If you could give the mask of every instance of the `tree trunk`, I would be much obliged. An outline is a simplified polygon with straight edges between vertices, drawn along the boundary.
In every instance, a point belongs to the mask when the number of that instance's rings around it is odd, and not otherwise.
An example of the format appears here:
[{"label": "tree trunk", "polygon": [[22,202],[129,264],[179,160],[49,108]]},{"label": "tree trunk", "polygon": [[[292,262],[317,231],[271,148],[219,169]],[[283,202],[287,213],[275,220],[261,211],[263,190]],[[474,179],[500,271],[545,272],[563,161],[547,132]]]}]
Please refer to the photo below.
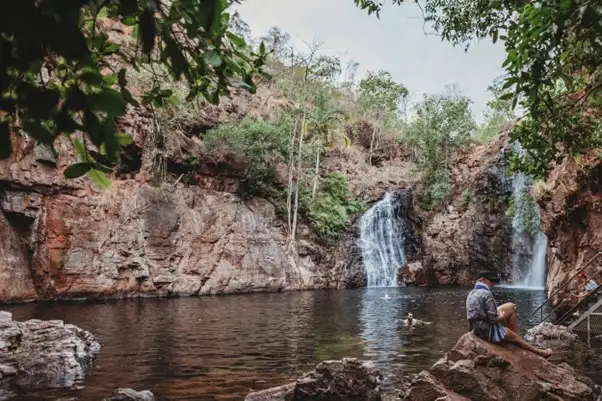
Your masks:
[{"label": "tree trunk", "polygon": [[294,148],[296,137],[296,133],[299,119],[295,118],[294,126],[291,135],[291,139],[289,152],[288,169],[288,175],[287,198],[287,228],[289,239],[291,235],[292,229],[292,204],[293,182],[294,160]]},{"label": "tree trunk", "polygon": [[320,156],[320,151],[318,150],[317,152],[314,176],[311,199],[314,201],[317,190],[319,180],[319,176]]},{"label": "tree trunk", "polygon": [[293,214],[293,220],[291,238],[291,244],[294,244],[298,219],[299,199],[299,193],[302,182],[302,155],[303,141],[306,128],[306,112],[304,108],[301,126],[301,131],[299,135],[299,140],[297,166],[297,180],[295,190],[295,194]]},{"label": "tree trunk", "polygon": [[369,163],[371,166],[372,162],[372,158],[376,136],[378,128],[376,125],[375,126],[373,129],[373,131],[370,145],[369,156]]}]

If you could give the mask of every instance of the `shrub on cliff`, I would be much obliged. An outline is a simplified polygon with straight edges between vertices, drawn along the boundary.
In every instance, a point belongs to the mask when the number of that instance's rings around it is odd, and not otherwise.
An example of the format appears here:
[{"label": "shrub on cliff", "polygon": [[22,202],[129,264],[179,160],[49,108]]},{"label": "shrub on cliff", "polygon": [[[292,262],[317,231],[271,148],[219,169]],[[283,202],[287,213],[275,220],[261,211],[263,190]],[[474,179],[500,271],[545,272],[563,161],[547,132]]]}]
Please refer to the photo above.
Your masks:
[{"label": "shrub on cliff", "polygon": [[276,163],[285,161],[290,147],[290,133],[293,128],[292,118],[282,114],[270,120],[248,117],[239,121],[221,124],[207,132],[203,137],[204,160],[209,163],[221,165],[242,175],[244,192],[248,195],[258,194],[263,189],[272,185],[276,180],[275,167]]},{"label": "shrub on cliff", "polygon": [[354,200],[345,175],[338,173],[332,173],[321,178],[318,191],[316,197],[312,200],[308,191],[304,191],[302,198],[302,204],[304,213],[306,214],[311,226],[320,237],[327,241],[337,239],[347,230],[351,214],[362,212],[366,206],[361,202]]},{"label": "shrub on cliff", "polygon": [[421,184],[418,196],[419,203],[423,209],[430,210],[443,206],[447,201],[451,192],[451,185],[449,181],[453,154],[461,147],[467,145],[476,126],[471,114],[470,101],[467,97],[451,91],[445,94],[426,96],[416,107],[416,118],[410,123],[406,134],[400,138],[401,142],[413,150],[415,166],[421,177]]}]

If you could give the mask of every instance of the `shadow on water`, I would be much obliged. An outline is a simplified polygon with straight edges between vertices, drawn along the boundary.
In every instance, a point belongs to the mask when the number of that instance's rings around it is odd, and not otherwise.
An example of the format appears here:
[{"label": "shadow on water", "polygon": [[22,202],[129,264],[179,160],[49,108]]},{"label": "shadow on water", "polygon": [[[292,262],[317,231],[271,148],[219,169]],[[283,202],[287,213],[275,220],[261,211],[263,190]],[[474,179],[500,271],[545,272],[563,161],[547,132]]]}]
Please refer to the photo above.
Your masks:
[{"label": "shadow on water", "polygon": [[[395,386],[404,374],[415,373],[430,366],[447,351],[466,330],[464,301],[469,288],[425,289],[424,288],[376,288],[342,291],[322,291],[195,298],[118,300],[100,302],[38,303],[3,307],[19,319],[61,319],[87,329],[97,336],[103,347],[87,376],[76,389],[37,392],[28,388],[14,389],[18,400],[55,400],[66,397],[88,400],[102,399],[118,387],[148,389],[169,400],[240,400],[250,391],[280,385],[311,369],[321,360],[354,357],[374,360],[386,377],[388,386]],[[545,294],[541,291],[524,291],[506,288],[495,291],[499,304],[510,300],[517,303],[520,316],[527,316],[543,301]],[[602,358],[592,351],[585,342],[561,357],[588,373],[597,372],[602,366]],[[409,328],[402,325],[406,311],[411,311],[415,318],[432,323]],[[534,324],[521,321],[524,330]]]}]

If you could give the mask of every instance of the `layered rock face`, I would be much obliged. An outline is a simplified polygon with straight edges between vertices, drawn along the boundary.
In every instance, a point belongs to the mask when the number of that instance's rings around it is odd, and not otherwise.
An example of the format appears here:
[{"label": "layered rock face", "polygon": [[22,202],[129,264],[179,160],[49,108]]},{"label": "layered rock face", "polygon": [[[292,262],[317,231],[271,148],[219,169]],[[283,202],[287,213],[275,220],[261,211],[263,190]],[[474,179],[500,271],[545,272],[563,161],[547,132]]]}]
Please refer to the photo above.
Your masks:
[{"label": "layered rock face", "polygon": [[511,273],[511,222],[506,214],[508,197],[506,180],[500,151],[503,147],[506,140],[503,136],[500,140],[489,145],[476,147],[472,152],[460,158],[452,175],[452,187],[457,188],[450,206],[444,211],[424,218],[425,224],[423,232],[425,276],[423,280],[430,284],[472,284],[475,274],[484,267],[493,268],[507,278]]},{"label": "layered rock face", "polygon": [[274,206],[264,199],[258,198],[244,201],[234,193],[209,189],[200,185],[188,186],[179,183],[154,188],[147,181],[143,170],[133,178],[115,179],[109,190],[95,191],[88,179],[67,180],[62,177],[62,171],[72,158],[68,145],[58,151],[62,158],[48,161],[39,155],[38,148],[28,139],[14,140],[14,151],[11,159],[0,163],[0,300],[48,299],[99,296],[218,294],[240,292],[292,290],[344,286],[332,259],[325,258],[323,249],[307,240],[301,240],[297,247],[298,252],[289,252],[283,223],[276,216]]},{"label": "layered rock face", "polygon": [[0,311],[0,379],[13,378],[21,385],[48,387],[72,387],[76,381],[83,378],[85,371],[96,353],[100,350],[100,346],[90,333],[73,325],[65,324],[61,321],[52,321],[30,320],[23,322],[14,321],[10,313]]},{"label": "layered rock face", "polygon": [[480,339],[471,333],[466,333],[458,342],[455,347],[429,369],[418,374],[403,392],[402,399],[408,401],[431,401],[437,399],[464,401],[528,400],[597,400],[601,390],[589,378],[578,375],[566,362],[556,365],[530,352],[509,345],[503,346],[495,345]]},{"label": "layered rock face", "polygon": [[344,359],[339,361],[326,361],[319,364],[315,370],[307,373],[295,382],[282,386],[249,394],[244,401],[328,401],[381,401],[380,385],[383,379],[380,373],[368,362],[362,362],[356,359]]},{"label": "layered rock face", "polygon": [[[542,229],[548,238],[547,264],[548,268],[547,285],[550,294],[580,269],[585,267],[585,272],[599,282],[602,282],[602,274],[598,273],[602,268],[602,220],[602,163],[594,151],[591,155],[584,155],[580,163],[568,158],[550,173],[550,178],[539,195],[542,220]],[[576,283],[568,285],[568,289],[573,288]]]}]

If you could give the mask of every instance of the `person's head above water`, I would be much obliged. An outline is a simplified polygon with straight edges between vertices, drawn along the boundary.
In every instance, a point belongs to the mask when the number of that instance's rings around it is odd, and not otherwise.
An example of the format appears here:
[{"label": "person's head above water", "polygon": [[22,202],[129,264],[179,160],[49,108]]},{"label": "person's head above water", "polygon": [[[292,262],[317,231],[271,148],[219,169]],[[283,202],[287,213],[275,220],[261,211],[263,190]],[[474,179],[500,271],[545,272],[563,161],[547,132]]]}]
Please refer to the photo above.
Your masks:
[{"label": "person's head above water", "polygon": [[408,321],[412,321],[413,319],[413,314],[410,312],[406,312],[406,318]]},{"label": "person's head above water", "polygon": [[477,277],[478,281],[482,282],[491,288],[494,284],[498,284],[501,280],[498,273],[494,271],[490,270],[483,270],[478,273]]}]

